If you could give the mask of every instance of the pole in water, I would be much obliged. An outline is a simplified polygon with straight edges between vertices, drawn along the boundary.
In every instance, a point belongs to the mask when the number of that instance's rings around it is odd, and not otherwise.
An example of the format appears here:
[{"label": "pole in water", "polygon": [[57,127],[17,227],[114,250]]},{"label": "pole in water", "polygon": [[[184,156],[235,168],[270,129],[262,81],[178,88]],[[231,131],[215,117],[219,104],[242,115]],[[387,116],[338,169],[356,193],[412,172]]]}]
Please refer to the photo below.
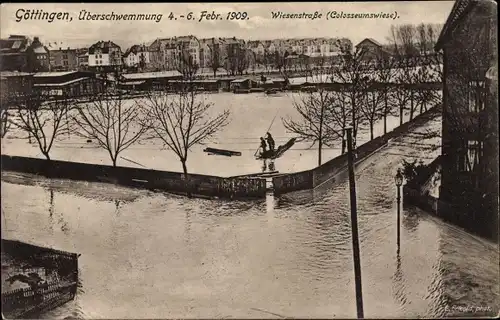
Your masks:
[{"label": "pole in water", "polygon": [[357,308],[357,318],[359,319],[364,318],[362,291],[361,266],[360,261],[360,256],[358,232],[357,212],[356,193],[354,169],[354,164],[352,128],[350,127],[345,129],[347,134],[348,160],[349,179],[350,195],[351,219],[352,238],[353,248],[354,271],[355,275],[356,302]]}]

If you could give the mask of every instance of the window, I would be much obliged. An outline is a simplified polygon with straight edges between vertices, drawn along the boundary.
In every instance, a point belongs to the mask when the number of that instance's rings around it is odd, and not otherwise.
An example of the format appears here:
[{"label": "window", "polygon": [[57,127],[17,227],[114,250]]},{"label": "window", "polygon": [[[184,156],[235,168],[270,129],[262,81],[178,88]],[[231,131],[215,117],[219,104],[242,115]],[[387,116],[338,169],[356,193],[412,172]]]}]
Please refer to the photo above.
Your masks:
[{"label": "window", "polygon": [[468,107],[470,112],[479,112],[484,109],[484,105],[486,94],[485,85],[484,81],[473,81],[469,82],[468,89]]},{"label": "window", "polygon": [[63,59],[68,59],[68,55],[66,54],[64,54],[63,57]]},{"label": "window", "polygon": [[462,142],[462,146],[459,150],[458,163],[458,172],[473,172],[477,169],[481,159],[483,155],[483,143],[475,140],[470,140],[466,142]]},{"label": "window", "polygon": [[67,66],[68,66],[68,61],[64,61],[64,65]]}]

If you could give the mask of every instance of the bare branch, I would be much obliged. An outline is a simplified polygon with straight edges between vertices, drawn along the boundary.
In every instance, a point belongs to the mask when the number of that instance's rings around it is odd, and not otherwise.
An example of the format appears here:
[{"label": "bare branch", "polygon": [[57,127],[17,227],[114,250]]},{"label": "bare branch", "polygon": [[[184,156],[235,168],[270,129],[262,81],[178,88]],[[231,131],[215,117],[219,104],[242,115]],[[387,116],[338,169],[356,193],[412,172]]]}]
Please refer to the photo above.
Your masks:
[{"label": "bare branch", "polygon": [[133,100],[131,101],[124,100],[120,94],[117,96],[111,96],[110,93],[99,94],[90,104],[79,106],[77,114],[72,118],[79,129],[76,133],[88,139],[96,140],[99,146],[107,151],[111,159],[114,167],[116,163],[119,154],[135,143],[149,130],[149,126],[144,114],[143,108]]},{"label": "bare branch", "polygon": [[226,110],[217,115],[210,117],[210,110],[212,105],[205,102],[197,96],[190,84],[188,83],[176,94],[169,94],[163,91],[149,92],[146,98],[145,105],[148,116],[148,120],[152,129],[150,138],[157,138],[163,141],[178,157],[183,164],[186,175],[188,170],[185,166],[188,156],[188,151],[195,145],[202,144],[208,139],[212,137],[228,124],[229,112]]}]

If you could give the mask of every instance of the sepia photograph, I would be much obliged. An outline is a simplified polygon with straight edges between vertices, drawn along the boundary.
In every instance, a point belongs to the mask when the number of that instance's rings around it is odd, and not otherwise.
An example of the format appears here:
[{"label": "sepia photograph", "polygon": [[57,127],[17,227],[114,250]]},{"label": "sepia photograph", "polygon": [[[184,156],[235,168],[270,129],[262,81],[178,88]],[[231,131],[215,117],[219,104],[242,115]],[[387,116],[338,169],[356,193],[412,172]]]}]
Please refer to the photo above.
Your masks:
[{"label": "sepia photograph", "polygon": [[495,318],[500,315],[498,65],[497,3],[492,0],[425,1],[205,3],[6,3],[0,4],[1,264],[1,319],[284,319]]}]

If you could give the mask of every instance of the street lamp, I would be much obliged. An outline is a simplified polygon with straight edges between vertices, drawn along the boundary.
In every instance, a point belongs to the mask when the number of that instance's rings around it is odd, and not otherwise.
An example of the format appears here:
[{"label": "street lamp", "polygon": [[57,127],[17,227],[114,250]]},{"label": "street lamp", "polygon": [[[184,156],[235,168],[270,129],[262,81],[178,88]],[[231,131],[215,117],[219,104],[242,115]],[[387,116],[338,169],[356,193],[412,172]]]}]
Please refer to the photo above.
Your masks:
[{"label": "street lamp", "polygon": [[397,189],[397,243],[398,249],[400,246],[400,205],[401,199],[400,190],[403,183],[404,178],[400,168],[399,167],[397,173],[394,178]]}]

